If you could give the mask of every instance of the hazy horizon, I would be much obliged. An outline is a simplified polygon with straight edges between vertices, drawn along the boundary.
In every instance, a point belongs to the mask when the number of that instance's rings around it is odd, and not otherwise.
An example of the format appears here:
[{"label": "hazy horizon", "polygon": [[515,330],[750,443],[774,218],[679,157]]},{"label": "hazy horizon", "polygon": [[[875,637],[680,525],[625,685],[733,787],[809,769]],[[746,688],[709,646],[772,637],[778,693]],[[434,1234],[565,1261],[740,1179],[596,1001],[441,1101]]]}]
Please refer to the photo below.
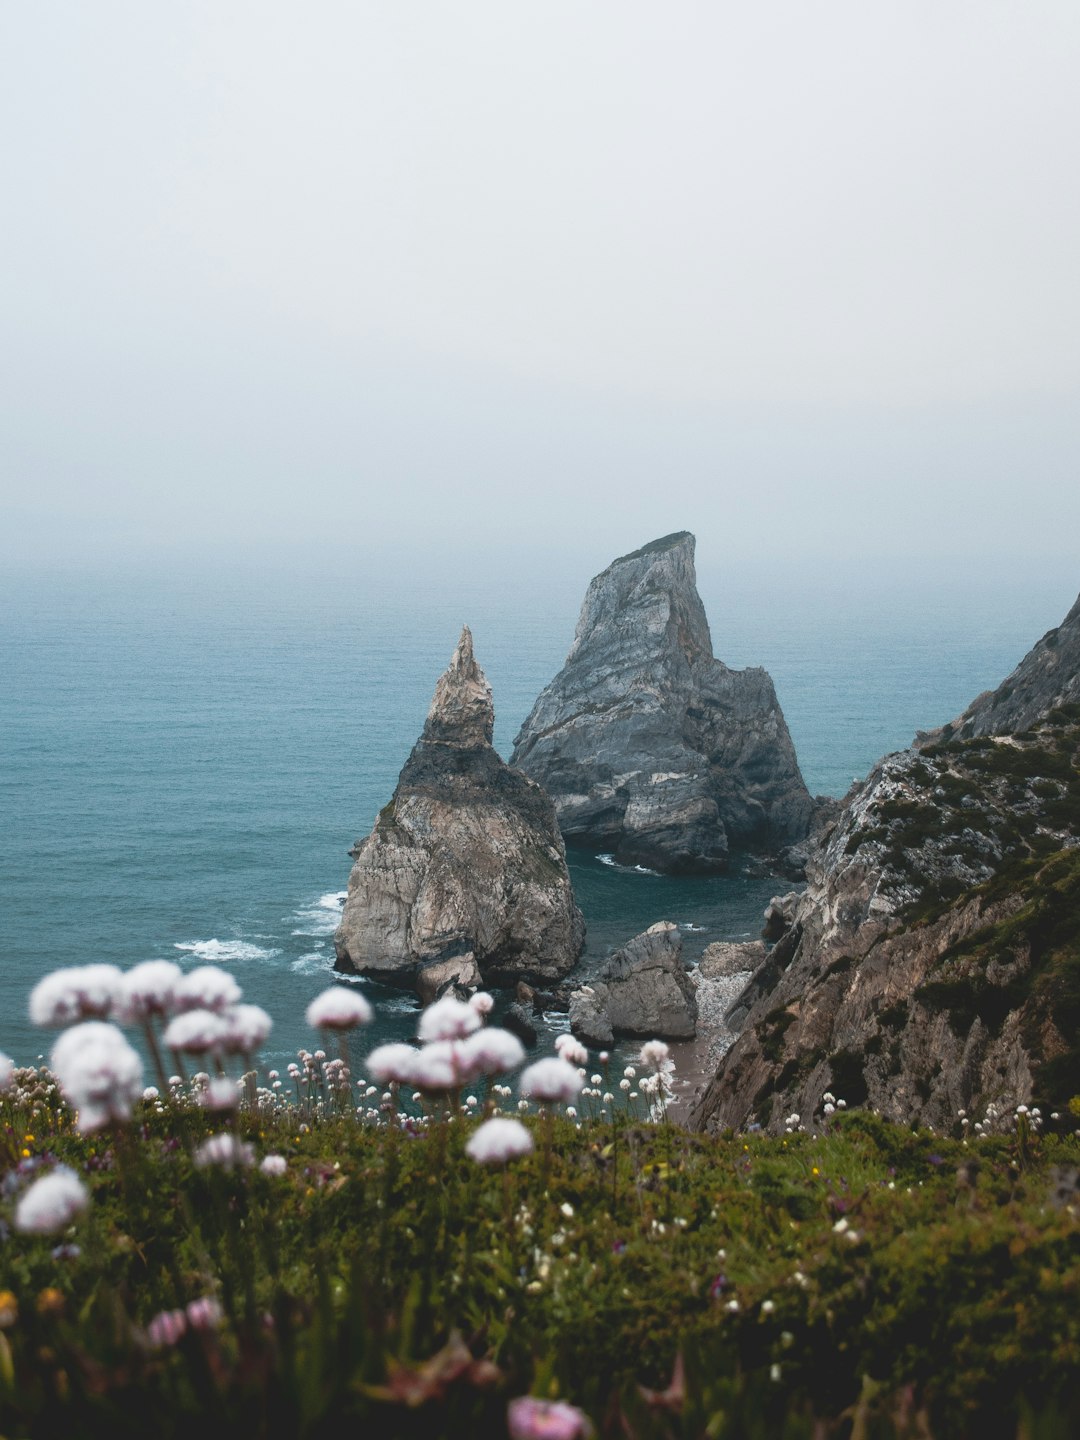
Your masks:
[{"label": "hazy horizon", "polygon": [[1045,587],[1062,614],[1080,587],[1080,278],[1079,11],[1072,4],[782,4],[754,10],[692,2],[666,11],[644,3],[439,7],[193,3],[178,9],[62,0],[6,12],[0,56],[0,169],[8,202],[0,293],[0,562],[11,572],[293,562],[394,573],[396,566],[565,564],[586,578],[616,555],[678,527],[699,535],[699,565],[772,586],[798,575],[836,586],[838,569],[877,585],[915,579]]}]

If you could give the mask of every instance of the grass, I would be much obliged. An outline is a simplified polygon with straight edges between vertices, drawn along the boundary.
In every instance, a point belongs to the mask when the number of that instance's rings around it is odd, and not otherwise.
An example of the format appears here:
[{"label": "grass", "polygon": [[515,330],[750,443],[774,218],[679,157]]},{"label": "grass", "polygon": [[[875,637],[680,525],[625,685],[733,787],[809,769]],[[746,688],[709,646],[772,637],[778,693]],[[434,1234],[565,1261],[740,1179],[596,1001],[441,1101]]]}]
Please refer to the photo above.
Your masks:
[{"label": "grass", "polygon": [[[702,1136],[628,1117],[553,1122],[551,1156],[537,1152],[501,1171],[475,1165],[464,1153],[470,1118],[402,1128],[324,1109],[241,1111],[232,1123],[257,1152],[285,1157],[285,1175],[194,1166],[192,1152],[219,1125],[187,1101],[143,1103],[127,1128],[81,1137],[47,1074],[21,1071],[14,1094],[0,1102],[0,1158],[5,1222],[22,1187],[59,1160],[73,1168],[93,1192],[89,1215],[66,1235],[32,1238],[3,1225],[0,1309],[0,1433],[6,1436],[178,1436],[201,1430],[257,1436],[323,1435],[340,1423],[374,1436],[506,1435],[507,1400],[526,1393],[570,1401],[607,1437],[906,1435],[1048,1436],[1075,1419],[1080,1398],[1080,1242],[1068,1178],[1080,1164],[1078,1137],[1019,1132],[963,1143],[849,1110],[815,1134]],[[147,1336],[155,1316],[206,1298],[220,1307],[220,1320],[159,1345]]]}]

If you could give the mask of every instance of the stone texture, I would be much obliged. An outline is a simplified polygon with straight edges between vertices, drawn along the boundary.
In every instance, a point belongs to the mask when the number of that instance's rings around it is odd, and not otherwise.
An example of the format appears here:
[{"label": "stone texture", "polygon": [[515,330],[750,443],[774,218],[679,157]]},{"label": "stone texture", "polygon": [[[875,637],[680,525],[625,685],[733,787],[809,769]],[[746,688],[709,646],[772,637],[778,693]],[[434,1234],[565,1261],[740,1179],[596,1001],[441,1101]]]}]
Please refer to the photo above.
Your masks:
[{"label": "stone texture", "polygon": [[[946,744],[887,757],[847,796],[838,822],[822,836],[808,869],[808,886],[791,907],[790,896],[772,902],[787,927],[728,1014],[732,1026],[744,1025],[691,1114],[690,1123],[714,1132],[758,1120],[777,1132],[789,1113],[812,1116],[826,1090],[904,1122],[950,1129],[959,1109],[1031,1103],[1034,1066],[1064,1045],[1033,986],[1037,971],[1029,948],[1019,944],[989,963],[971,961],[982,933],[1021,911],[1030,899],[1032,857],[1066,853],[1080,842],[1080,725],[1058,719],[1024,735]],[[939,997],[954,987],[976,1017],[960,1026]],[[979,1005],[993,1015],[993,1024],[978,1018]]]},{"label": "stone texture", "polygon": [[584,945],[584,922],[575,902],[552,804],[539,785],[506,766],[491,745],[494,716],[491,689],[474,657],[471,634],[466,626],[447,671],[439,680],[424,730],[403,768],[392,799],[380,814],[369,837],[357,843],[342,920],[335,936],[337,968],[411,986],[432,962],[452,962],[451,971],[470,952],[483,983],[508,984],[518,978],[557,981],[571,969]]},{"label": "stone texture", "polygon": [[614,1032],[605,1004],[606,992],[599,993],[589,984],[571,993],[569,1007],[569,1025],[572,1033],[588,1045],[596,1047],[606,1047],[614,1042]]},{"label": "stone texture", "polygon": [[1061,625],[1047,632],[1027,654],[1008,678],[995,690],[984,692],[954,721],[940,730],[919,733],[915,744],[921,748],[946,740],[1017,734],[1027,730],[1057,707],[1080,703],[1080,601],[1079,597]]},{"label": "stone texture", "polygon": [[516,740],[511,763],[542,784],[554,800],[561,830],[569,842],[612,854],[617,861],[672,872],[717,872],[725,867],[730,846],[776,852],[806,837],[816,805],[806,790],[772,682],[764,669],[732,670],[714,657],[708,623],[696,586],[693,535],[681,531],[616,560],[589,585],[566,665],[539,697]]},{"label": "stone texture", "polygon": [[600,1039],[595,1032],[606,1022],[612,1034],[664,1038],[685,1038],[695,1035],[698,1008],[693,984],[682,962],[682,939],[677,925],[661,921],[613,953],[587,991],[577,990],[571,997],[570,1022],[573,1031],[575,1014],[594,1031],[594,1043],[610,1043],[609,1039]]},{"label": "stone texture", "polygon": [[698,966],[701,977],[708,980],[726,978],[736,974],[755,971],[764,963],[767,954],[765,944],[760,941],[738,943],[734,942],[713,942],[705,948]]},{"label": "stone texture", "polygon": [[468,992],[479,988],[483,982],[475,956],[471,950],[458,955],[449,955],[421,966],[416,973],[416,988],[418,996],[425,1006],[431,1003],[449,989],[459,992]]}]

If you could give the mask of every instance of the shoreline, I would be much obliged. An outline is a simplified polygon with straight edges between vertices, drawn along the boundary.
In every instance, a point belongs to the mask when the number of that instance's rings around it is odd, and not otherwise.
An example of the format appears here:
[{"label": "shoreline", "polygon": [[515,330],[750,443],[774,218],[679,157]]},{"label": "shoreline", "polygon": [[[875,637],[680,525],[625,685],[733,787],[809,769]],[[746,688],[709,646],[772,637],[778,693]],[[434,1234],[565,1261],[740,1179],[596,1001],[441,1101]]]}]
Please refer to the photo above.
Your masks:
[{"label": "shoreline", "polygon": [[668,1117],[684,1125],[694,1104],[714,1076],[720,1061],[737,1039],[737,1034],[728,1027],[725,1016],[751,979],[753,971],[745,970],[726,976],[708,979],[697,977],[698,1029],[694,1038],[669,1042],[671,1057],[675,1064],[673,1080],[674,1098],[667,1104]]}]

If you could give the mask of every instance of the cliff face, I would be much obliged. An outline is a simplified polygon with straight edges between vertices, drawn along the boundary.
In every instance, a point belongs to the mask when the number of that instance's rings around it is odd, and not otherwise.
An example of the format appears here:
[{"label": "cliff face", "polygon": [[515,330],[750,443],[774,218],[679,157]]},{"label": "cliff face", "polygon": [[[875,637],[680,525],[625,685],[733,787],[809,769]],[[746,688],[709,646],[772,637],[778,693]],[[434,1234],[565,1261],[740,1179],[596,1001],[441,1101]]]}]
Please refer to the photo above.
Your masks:
[{"label": "cliff face", "polygon": [[707,619],[696,586],[693,535],[680,531],[617,560],[590,583],[566,665],[541,694],[517,737],[511,763],[542,784],[552,797],[564,837],[574,843],[613,853],[617,860],[674,872],[710,872],[724,869],[730,845],[776,850],[805,838],[815,806],[801,778],[793,746],[769,676],[763,669],[732,670],[714,658]]},{"label": "cliff face", "polygon": [[995,690],[983,693],[954,721],[943,729],[918,736],[916,743],[921,747],[954,738],[967,739],[981,736],[1016,734],[1025,731],[1056,708],[1080,702],[1080,601],[1079,597],[1061,625],[1047,632],[1028,653],[1009,677]]},{"label": "cliff face", "polygon": [[380,814],[370,835],[357,845],[342,920],[335,937],[337,969],[420,986],[424,967],[438,966],[439,977],[452,978],[456,960],[461,972],[495,984],[519,977],[558,980],[572,967],[583,947],[585,926],[574,899],[552,803],[537,784],[507,767],[491,746],[494,716],[491,689],[473,655],[471,634],[466,626],[448,669],[438,682],[424,730],[402,770],[393,798]]},{"label": "cliff face", "polygon": [[1080,1086],[1080,729],[1080,705],[1059,708],[1019,736],[946,741],[885,758],[851,795],[808,863],[808,887],[786,911],[787,928],[735,1007],[745,1015],[745,1027],[696,1107],[691,1122],[712,1131],[756,1121],[778,1131],[789,1114],[811,1117],[826,1090],[897,1119],[948,1128],[961,1109],[1032,1102],[1062,1106]]}]

